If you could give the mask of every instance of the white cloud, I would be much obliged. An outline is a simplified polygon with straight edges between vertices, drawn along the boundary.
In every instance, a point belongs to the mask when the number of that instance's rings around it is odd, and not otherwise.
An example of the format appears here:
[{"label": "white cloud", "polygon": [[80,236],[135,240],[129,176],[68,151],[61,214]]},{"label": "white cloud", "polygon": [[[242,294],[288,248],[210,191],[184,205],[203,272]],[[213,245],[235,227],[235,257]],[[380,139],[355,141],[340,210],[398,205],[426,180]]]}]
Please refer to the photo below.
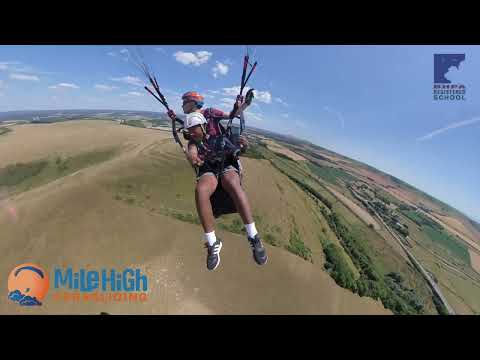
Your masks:
[{"label": "white cloud", "polygon": [[257,100],[265,103],[270,104],[272,100],[272,98],[271,94],[267,91],[260,91],[254,90],[255,99],[257,99]]},{"label": "white cloud", "polygon": [[19,62],[15,62],[15,61],[13,62],[0,62],[0,70],[10,70],[10,65],[17,65],[21,63]]},{"label": "white cloud", "polygon": [[227,74],[229,69],[228,65],[224,64],[220,62],[216,61],[216,66],[212,68],[212,72],[215,79],[216,78],[220,75],[225,75]]},{"label": "white cloud", "polygon": [[51,89],[79,89],[79,86],[75,85],[77,84],[69,83],[59,83],[59,84],[51,86],[48,87]]},{"label": "white cloud", "polygon": [[101,84],[95,84],[94,88],[100,90],[110,91],[118,88],[119,87],[113,86],[112,86]]},{"label": "white cloud", "polygon": [[[0,70],[7,71],[16,75],[20,75],[20,77],[27,76],[29,76],[24,74],[37,75],[46,75],[55,74],[52,72],[43,72],[35,70],[32,66],[25,65],[20,62],[12,61],[14,62],[0,62]],[[25,79],[21,79],[19,80],[23,80]],[[34,80],[32,81],[36,81],[38,80]]]},{"label": "white cloud", "polygon": [[251,119],[262,122],[263,120],[264,122],[263,114],[249,111],[245,111],[245,114],[247,119]]},{"label": "white cloud", "polygon": [[59,87],[70,88],[77,89],[80,87],[75,84],[71,83],[62,83],[58,84]]},{"label": "white cloud", "polygon": [[[240,86],[235,86],[233,87],[227,88],[223,88],[222,91],[223,91],[223,95],[232,96],[236,96],[239,94],[240,90]],[[249,88],[247,87],[243,89],[246,91],[248,91]]]},{"label": "white cloud", "polygon": [[285,106],[289,106],[287,103],[280,98],[277,97],[273,99],[275,100],[275,101]]},{"label": "white cloud", "polygon": [[480,122],[480,117],[476,117],[469,120],[462,121],[450,124],[442,128],[436,130],[426,135],[416,139],[417,141],[421,141],[428,140],[432,139],[433,137],[450,130],[453,129],[470,125]]},{"label": "white cloud", "polygon": [[226,111],[230,111],[232,107],[225,103],[222,103],[214,105],[215,108],[221,109]]},{"label": "white cloud", "polygon": [[[254,95],[256,100],[269,104],[271,103],[272,99],[272,98],[271,94],[267,91],[262,91],[254,90]],[[239,94],[240,90],[240,86],[235,86],[233,87],[227,88],[223,88],[223,94],[227,96],[236,96]],[[244,90],[243,94],[245,95],[246,93],[250,88],[251,87],[245,87]]]},{"label": "white cloud", "polygon": [[13,71],[17,73],[35,73],[35,72],[31,66],[24,66],[22,67],[13,67],[9,69],[9,70]]},{"label": "white cloud", "polygon": [[288,113],[284,113],[280,115],[283,117],[288,118],[289,116],[289,114]]},{"label": "white cloud", "polygon": [[215,99],[220,93],[220,91],[212,90],[206,90],[203,96],[207,97],[205,98]]},{"label": "white cloud", "polygon": [[232,106],[233,106],[233,105],[235,101],[234,99],[230,98],[221,98],[220,101],[221,102],[228,104]]},{"label": "white cloud", "polygon": [[[39,71],[33,68],[32,66],[26,65],[20,62],[13,61],[11,62],[0,62],[0,70],[7,71],[11,73],[20,80],[26,80],[37,81],[39,80],[28,79],[27,77],[31,76],[33,77],[36,75],[49,75],[56,74],[55,72],[51,72]],[[22,79],[19,78],[22,77]]]},{"label": "white cloud", "polygon": [[124,83],[141,87],[145,86],[144,85],[144,84],[140,78],[131,76],[123,76],[125,77],[111,78],[110,80]]},{"label": "white cloud", "polygon": [[128,49],[124,48],[119,51],[119,52],[122,60],[128,62],[130,57],[130,53]]},{"label": "white cloud", "polygon": [[185,65],[189,65],[191,64],[195,66],[199,66],[204,63],[205,63],[209,60],[212,55],[213,54],[207,51],[200,51],[195,53],[189,52],[178,51],[173,55],[177,61]]},{"label": "white cloud", "polygon": [[164,89],[163,88],[162,93],[167,94],[169,94],[176,97],[181,97],[182,94],[179,93],[170,89]]},{"label": "white cloud", "polygon": [[24,74],[12,73],[11,75],[10,73],[10,78],[15,80],[30,81],[40,81],[40,79],[35,75],[28,75]]},{"label": "white cloud", "polygon": [[220,103],[219,107],[220,106],[223,109],[228,109],[229,111],[232,110],[234,103],[234,99],[226,98],[219,99]]},{"label": "white cloud", "polygon": [[128,94],[122,94],[119,96],[128,97],[134,96],[136,97],[143,96],[143,94],[139,92],[133,91],[131,92],[126,93]]},{"label": "white cloud", "polygon": [[117,55],[113,52],[108,52],[107,55],[114,57]]}]

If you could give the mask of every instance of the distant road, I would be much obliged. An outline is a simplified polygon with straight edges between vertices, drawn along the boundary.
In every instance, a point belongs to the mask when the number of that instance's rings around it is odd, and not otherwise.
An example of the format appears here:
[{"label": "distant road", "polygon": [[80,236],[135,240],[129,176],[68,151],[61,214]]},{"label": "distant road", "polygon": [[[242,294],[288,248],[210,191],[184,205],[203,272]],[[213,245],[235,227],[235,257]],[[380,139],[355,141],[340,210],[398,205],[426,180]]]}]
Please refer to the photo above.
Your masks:
[{"label": "distant road", "polygon": [[[454,309],[449,305],[440,288],[438,285],[415,257],[408,249],[399,238],[394,231],[393,232],[390,228],[372,207],[369,208],[375,213],[375,215],[379,220],[385,227],[390,234],[394,237],[405,252],[414,265],[422,274],[429,284],[432,289],[443,304],[447,310],[450,315],[455,315]],[[362,197],[352,189],[356,196],[362,199],[365,204],[369,203]]]}]

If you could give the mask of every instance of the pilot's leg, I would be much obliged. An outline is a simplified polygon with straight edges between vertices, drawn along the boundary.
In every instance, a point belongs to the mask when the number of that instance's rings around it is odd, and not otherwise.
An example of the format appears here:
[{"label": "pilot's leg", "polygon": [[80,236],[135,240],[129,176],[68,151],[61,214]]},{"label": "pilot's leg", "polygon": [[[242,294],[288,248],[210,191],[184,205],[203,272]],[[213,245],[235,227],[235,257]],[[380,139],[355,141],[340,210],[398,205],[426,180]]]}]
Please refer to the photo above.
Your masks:
[{"label": "pilot's leg", "polygon": [[215,221],[211,205],[210,198],[213,193],[214,193],[218,183],[216,176],[212,173],[206,173],[199,177],[196,187],[195,194],[197,211],[201,222],[204,229],[205,233],[209,233],[214,231],[214,223]]}]

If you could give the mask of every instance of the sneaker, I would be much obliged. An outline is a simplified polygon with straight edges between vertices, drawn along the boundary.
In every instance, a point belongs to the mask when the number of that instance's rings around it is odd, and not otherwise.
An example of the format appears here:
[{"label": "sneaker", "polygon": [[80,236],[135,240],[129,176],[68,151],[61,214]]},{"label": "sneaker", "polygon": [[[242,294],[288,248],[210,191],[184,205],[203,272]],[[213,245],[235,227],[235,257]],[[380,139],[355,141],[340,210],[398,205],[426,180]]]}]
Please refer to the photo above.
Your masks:
[{"label": "sneaker", "polygon": [[256,234],[254,238],[248,237],[248,240],[252,249],[253,255],[253,257],[255,261],[258,265],[262,265],[266,264],[268,258],[266,252],[266,251],[261,241],[259,234]]},{"label": "sneaker", "polygon": [[216,239],[218,240],[211,246],[209,246],[207,242],[204,246],[208,249],[207,256],[207,269],[210,270],[214,270],[219,266],[220,262],[220,252],[222,247],[222,243],[220,239]]}]

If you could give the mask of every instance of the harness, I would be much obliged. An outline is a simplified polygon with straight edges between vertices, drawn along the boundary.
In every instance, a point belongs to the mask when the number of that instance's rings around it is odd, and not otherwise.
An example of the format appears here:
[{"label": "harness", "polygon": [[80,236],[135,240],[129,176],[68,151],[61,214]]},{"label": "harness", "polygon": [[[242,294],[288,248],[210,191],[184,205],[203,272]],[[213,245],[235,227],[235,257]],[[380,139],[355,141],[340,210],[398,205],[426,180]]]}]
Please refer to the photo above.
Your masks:
[{"label": "harness", "polygon": [[[223,169],[225,161],[229,158],[233,162],[238,161],[241,150],[238,142],[236,143],[232,141],[232,137],[227,134],[226,130],[221,123],[218,123],[219,134],[211,135],[213,134],[208,134],[206,138],[202,141],[195,142],[196,145],[199,151],[199,155],[210,168],[216,169],[215,173],[218,181],[221,172]],[[214,119],[209,119],[209,121],[217,121]]]},{"label": "harness", "polygon": [[[226,158],[231,157],[237,161],[241,150],[240,151],[239,137],[243,133],[245,126],[245,122],[243,111],[250,104],[254,97],[253,89],[249,89],[245,96],[245,101],[240,109],[238,106],[238,100],[242,103],[244,99],[242,93],[249,79],[256,67],[257,61],[252,65],[249,61],[249,56],[247,52],[244,58],[244,63],[241,81],[240,91],[238,95],[233,109],[229,115],[229,120],[226,130],[219,121],[220,134],[208,138],[206,143],[201,143],[196,145],[202,147],[206,154],[205,160],[219,167],[219,171],[217,171],[217,180],[224,167]],[[134,62],[142,71],[152,87],[144,86],[145,90],[149,93],[166,108],[168,114],[171,119],[172,134],[176,143],[181,147],[185,155],[187,155],[187,150],[180,139],[178,133],[182,133],[185,140],[190,140],[190,137],[185,128],[184,121],[177,117],[170,116],[173,112],[170,108],[164,96],[161,92],[156,79],[145,62],[141,61]],[[216,218],[224,214],[235,213],[237,211],[233,202],[229,195],[223,189],[219,180],[217,188],[211,198],[212,208]],[[232,123],[234,118],[240,119],[240,130],[237,134],[232,132]],[[197,177],[200,171],[196,166],[192,165]],[[247,75],[248,65],[252,68]],[[239,165],[239,171],[241,171],[240,164]]]}]

